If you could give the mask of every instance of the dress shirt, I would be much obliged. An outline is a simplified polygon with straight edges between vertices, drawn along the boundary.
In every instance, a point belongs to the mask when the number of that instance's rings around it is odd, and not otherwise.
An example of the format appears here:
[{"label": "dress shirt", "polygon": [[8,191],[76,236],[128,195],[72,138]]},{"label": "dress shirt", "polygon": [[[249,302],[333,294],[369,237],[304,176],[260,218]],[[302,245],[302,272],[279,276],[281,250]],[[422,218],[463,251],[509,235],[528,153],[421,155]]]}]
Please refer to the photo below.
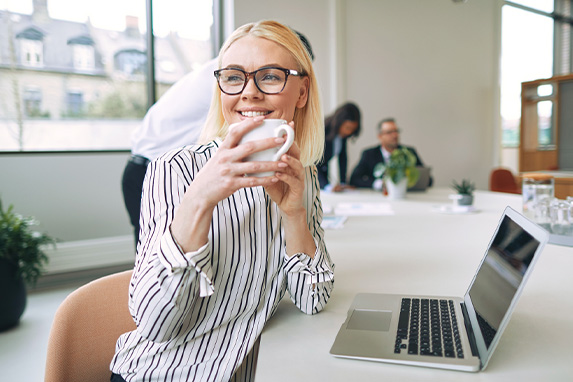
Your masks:
[{"label": "dress shirt", "polygon": [[131,150],[133,155],[138,155],[152,160],[172,149],[197,143],[209,110],[212,96],[216,82],[213,72],[216,70],[217,60],[213,59],[198,69],[186,75],[170,88],[148,111],[141,124],[133,133],[131,139]]},{"label": "dress shirt", "polygon": [[333,265],[325,247],[318,179],[315,166],[306,167],[304,205],[307,212],[307,222],[317,248],[313,258],[303,253],[287,256],[281,212],[262,187],[243,188],[218,203],[214,210],[207,243],[196,251],[184,254],[172,236],[169,227],[186,190],[198,172],[217,150],[221,142],[217,140],[205,145],[190,146],[170,151],[151,163],[144,184],[140,223],[142,230],[129,295],[129,308],[139,329],[119,336],[111,366],[112,372],[122,375],[126,381],[250,381],[254,379],[256,350],[263,327],[276,310],[286,290],[296,306],[304,313],[315,314],[324,308],[333,288]]}]

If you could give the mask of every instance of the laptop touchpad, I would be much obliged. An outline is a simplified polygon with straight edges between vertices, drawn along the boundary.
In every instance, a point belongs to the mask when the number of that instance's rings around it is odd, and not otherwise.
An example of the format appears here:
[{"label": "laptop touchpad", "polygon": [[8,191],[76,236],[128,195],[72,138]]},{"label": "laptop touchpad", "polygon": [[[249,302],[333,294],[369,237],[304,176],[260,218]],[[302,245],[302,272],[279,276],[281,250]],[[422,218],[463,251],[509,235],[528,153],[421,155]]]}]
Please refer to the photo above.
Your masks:
[{"label": "laptop touchpad", "polygon": [[347,329],[358,330],[381,331],[388,331],[389,329],[392,317],[392,312],[390,311],[366,310],[354,309],[350,319],[347,325]]}]

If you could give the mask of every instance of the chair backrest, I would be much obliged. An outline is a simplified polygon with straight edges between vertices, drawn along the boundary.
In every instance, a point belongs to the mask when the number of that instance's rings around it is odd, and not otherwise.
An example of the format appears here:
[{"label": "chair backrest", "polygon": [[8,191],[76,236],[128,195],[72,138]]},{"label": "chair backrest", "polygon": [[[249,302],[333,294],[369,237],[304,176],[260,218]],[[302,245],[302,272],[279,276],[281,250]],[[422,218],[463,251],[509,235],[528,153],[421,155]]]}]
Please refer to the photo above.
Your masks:
[{"label": "chair backrest", "polygon": [[120,335],[136,328],[128,308],[128,292],[132,269],[100,278],[89,283],[72,292],[62,303],[56,312],[49,337],[45,375],[45,382],[59,382],[63,381],[78,382],[98,382],[109,381],[111,374],[109,366],[115,351],[115,344]]},{"label": "chair backrest", "polygon": [[517,194],[521,194],[521,191],[512,172],[505,168],[496,168],[491,171],[490,176],[490,191],[499,192],[512,193]]}]

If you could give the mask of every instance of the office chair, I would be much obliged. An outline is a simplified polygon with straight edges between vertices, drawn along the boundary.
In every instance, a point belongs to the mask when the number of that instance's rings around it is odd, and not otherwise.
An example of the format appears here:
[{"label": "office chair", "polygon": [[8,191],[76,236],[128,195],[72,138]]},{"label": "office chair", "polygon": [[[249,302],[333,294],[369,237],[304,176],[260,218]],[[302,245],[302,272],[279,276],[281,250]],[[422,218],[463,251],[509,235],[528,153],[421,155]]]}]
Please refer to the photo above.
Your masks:
[{"label": "office chair", "polygon": [[116,341],[120,335],[136,328],[128,308],[128,292],[132,271],[130,270],[99,278],[79,288],[70,294],[62,303],[56,312],[49,337],[45,375],[45,382],[59,382],[63,381],[78,382],[98,382],[109,381],[111,374],[109,367],[114,354]]},{"label": "office chair", "polygon": [[518,194],[521,194],[521,190],[513,174],[510,170],[503,168],[496,168],[491,171],[490,176],[490,180],[489,185],[490,191],[499,192]]}]

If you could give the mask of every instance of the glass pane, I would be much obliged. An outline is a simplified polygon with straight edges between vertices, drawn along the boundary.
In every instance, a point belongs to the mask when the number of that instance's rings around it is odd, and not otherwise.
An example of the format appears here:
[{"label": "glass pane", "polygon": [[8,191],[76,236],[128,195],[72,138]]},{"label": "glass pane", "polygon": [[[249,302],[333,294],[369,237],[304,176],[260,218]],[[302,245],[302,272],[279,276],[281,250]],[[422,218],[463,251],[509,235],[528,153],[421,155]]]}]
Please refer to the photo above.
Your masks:
[{"label": "glass pane", "polygon": [[187,73],[196,69],[213,57],[211,29],[213,24],[213,0],[162,0],[153,2],[154,14],[155,56],[155,70],[158,98],[178,79]]},{"label": "glass pane", "polygon": [[519,127],[521,112],[521,82],[553,77],[553,19],[506,5],[502,9],[502,41],[501,64],[501,99],[500,106],[502,122],[502,145],[508,147],[519,145]]},{"label": "glass pane", "polygon": [[538,86],[537,90],[537,94],[539,97],[550,96],[553,94],[553,85],[551,84],[544,84],[546,85],[542,85]]},{"label": "glass pane", "polygon": [[511,2],[539,10],[550,13],[554,11],[554,0],[511,0]]},{"label": "glass pane", "polygon": [[537,103],[538,123],[538,143],[540,147],[546,146],[550,146],[554,144],[553,123],[553,101],[542,101]]},{"label": "glass pane", "polygon": [[[0,0],[0,95],[0,151],[89,150],[130,149],[131,132],[139,125],[147,109],[147,61],[145,0]],[[156,52],[156,78],[160,94],[185,74],[212,57],[210,28],[213,21],[211,0],[163,0],[155,2],[154,28],[157,28],[155,44]]]}]

